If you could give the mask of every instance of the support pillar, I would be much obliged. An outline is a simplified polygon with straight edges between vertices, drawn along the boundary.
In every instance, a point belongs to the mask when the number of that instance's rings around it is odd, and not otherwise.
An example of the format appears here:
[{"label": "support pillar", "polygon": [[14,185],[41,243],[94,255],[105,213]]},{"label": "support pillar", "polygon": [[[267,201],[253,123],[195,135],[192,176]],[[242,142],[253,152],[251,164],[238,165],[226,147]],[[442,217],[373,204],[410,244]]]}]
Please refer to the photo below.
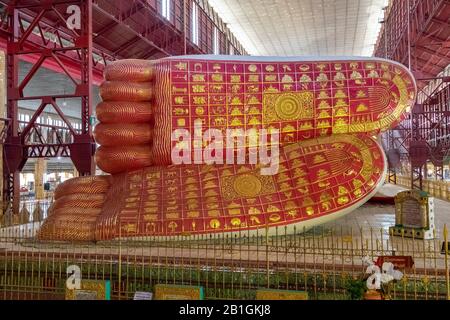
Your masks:
[{"label": "support pillar", "polygon": [[[95,167],[94,163],[95,143],[92,134],[92,125],[90,121],[93,95],[92,90],[93,65],[92,22],[92,0],[49,0],[32,2],[18,0],[9,2],[7,8],[9,33],[7,47],[7,105],[7,116],[9,123],[4,147],[3,166],[3,209],[8,212],[19,213],[20,192],[19,176],[29,156],[33,158],[49,158],[66,157],[70,155],[81,175],[87,175],[94,174]],[[48,92],[41,92],[35,96],[27,96],[25,88],[34,79],[39,69],[48,59],[55,60],[74,85],[74,91],[60,95],[56,98]],[[73,142],[69,145],[60,141],[52,141],[43,137],[40,144],[33,143],[29,140],[33,132],[39,132],[41,125],[36,121],[48,105],[59,114],[73,138]],[[56,16],[60,18],[59,24],[70,17],[68,7],[74,5],[80,7],[80,25],[73,30],[67,32],[63,40],[58,33],[54,33],[58,40],[49,47],[45,32],[34,34],[33,30],[46,30],[48,25],[46,21],[51,20]],[[67,99],[79,99],[82,124],[81,130],[75,130],[67,116],[55,100]],[[18,119],[18,108],[19,102],[25,100],[33,100],[40,101],[40,105],[31,117],[30,121],[24,128],[20,129]],[[39,55],[39,59],[22,79],[19,75],[19,55],[23,58],[32,55]],[[19,13],[24,9],[31,15],[29,25],[25,27],[19,18]],[[67,67],[75,63],[80,67],[80,79],[75,79]],[[76,51],[78,59],[72,56]]]},{"label": "support pillar", "polygon": [[80,176],[78,171],[76,167],[74,165],[73,172],[73,177],[75,178]]},{"label": "support pillar", "polygon": [[397,184],[397,178],[396,169],[389,167],[388,172],[388,183],[393,184]]},{"label": "support pillar", "polygon": [[435,165],[434,168],[435,178],[437,181],[441,180],[441,182],[444,178],[444,172],[443,165]]},{"label": "support pillar", "polygon": [[35,196],[36,200],[41,200],[45,199],[44,180],[44,174],[46,173],[47,167],[47,160],[44,158],[37,158],[35,164],[35,170],[34,174],[35,180]]},{"label": "support pillar", "polygon": [[[0,51],[0,74],[1,72],[0,79],[0,115],[2,118],[6,118],[6,111],[5,107],[6,103],[6,79],[5,75],[6,69],[6,57],[4,51]],[[4,138],[3,134],[5,129],[6,129],[7,123],[0,121],[0,131],[2,135],[0,142],[0,185],[3,186],[3,158]],[[3,188],[0,188],[0,227],[2,226],[2,222],[4,219],[3,214],[7,208],[4,208],[3,195]]]},{"label": "support pillar", "polygon": [[20,29],[18,11],[11,6],[7,6],[9,26],[11,32],[8,38],[8,45],[6,65],[7,85],[7,105],[6,115],[9,120],[9,123],[4,147],[3,162],[3,191],[4,211],[11,215],[18,215],[20,210],[20,171],[26,162],[27,158],[26,154],[24,154],[23,145],[19,132],[18,113],[18,101],[20,96],[20,92],[18,84],[19,80],[19,56],[15,54],[13,45],[17,43]]},{"label": "support pillar", "polygon": [[423,166],[416,166],[411,168],[411,189],[414,190],[423,190]]}]

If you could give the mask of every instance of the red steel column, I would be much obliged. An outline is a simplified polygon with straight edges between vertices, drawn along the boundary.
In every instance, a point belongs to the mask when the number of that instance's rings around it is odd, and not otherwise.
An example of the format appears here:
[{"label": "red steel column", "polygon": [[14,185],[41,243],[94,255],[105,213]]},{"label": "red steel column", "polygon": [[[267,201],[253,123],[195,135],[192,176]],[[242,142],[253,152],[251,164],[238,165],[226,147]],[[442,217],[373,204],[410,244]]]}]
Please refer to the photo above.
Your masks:
[{"label": "red steel column", "polygon": [[4,146],[3,161],[3,199],[4,211],[10,208],[14,214],[19,214],[20,188],[20,171],[26,161],[19,133],[18,112],[18,85],[19,63],[18,55],[14,54],[13,50],[9,50],[10,45],[14,44],[18,38],[19,34],[18,11],[13,8],[16,1],[13,1],[8,9],[9,11],[9,32],[7,58],[7,116],[10,120],[8,125],[7,134]]},{"label": "red steel column", "polygon": [[[4,147],[4,210],[11,206],[14,214],[19,212],[20,192],[20,172],[29,157],[56,157],[69,155],[65,150],[69,148],[72,161],[81,175],[89,175],[95,172],[94,158],[95,144],[92,135],[91,119],[92,111],[93,58],[92,27],[92,0],[49,0],[33,2],[17,0],[11,2],[8,7],[9,20],[9,33],[7,59],[7,116],[10,120]],[[44,61],[53,59],[75,84],[75,92],[56,96],[42,94],[34,97],[24,97],[24,88],[33,78]],[[45,141],[38,145],[34,144],[29,139],[33,129],[43,126],[36,121],[40,115],[47,106],[52,106],[67,126],[73,141],[68,145],[60,141]],[[65,30],[65,41],[58,41],[51,45],[41,32],[40,36],[32,33],[35,28],[41,29],[46,20],[58,19],[63,22],[70,14],[66,9],[72,5],[79,6],[81,20],[80,29],[72,28],[63,24],[61,28]],[[61,108],[57,105],[57,100],[67,99],[76,98],[80,99],[80,115],[82,122],[82,127],[80,131],[75,130]],[[28,124],[20,131],[18,117],[18,101],[27,100],[40,100],[40,105]],[[23,80],[19,82],[19,55],[33,55],[41,56]],[[64,55],[75,52],[79,59],[79,64],[81,79],[78,81],[73,78],[68,70],[67,60]],[[34,16],[29,26],[25,29],[21,21],[20,15],[23,9]],[[48,150],[58,150],[50,155]]]},{"label": "red steel column", "polygon": [[78,45],[82,46],[81,53],[81,83],[77,86],[76,93],[81,95],[81,114],[82,126],[81,133],[74,136],[74,144],[70,145],[71,158],[79,173],[82,176],[95,174],[95,168],[94,157],[96,145],[92,136],[92,130],[91,117],[93,112],[92,103],[92,98],[93,94],[92,90],[93,66],[93,55],[92,51],[93,47],[92,28],[92,0],[81,0],[81,32]]}]

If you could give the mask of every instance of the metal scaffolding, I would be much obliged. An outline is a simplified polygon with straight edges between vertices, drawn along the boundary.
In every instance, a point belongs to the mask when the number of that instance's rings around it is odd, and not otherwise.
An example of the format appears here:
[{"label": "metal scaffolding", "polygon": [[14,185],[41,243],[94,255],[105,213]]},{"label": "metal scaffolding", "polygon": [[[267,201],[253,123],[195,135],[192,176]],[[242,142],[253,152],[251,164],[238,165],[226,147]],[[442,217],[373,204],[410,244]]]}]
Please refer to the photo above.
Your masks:
[{"label": "metal scaffolding", "polygon": [[[93,64],[92,41],[92,5],[90,0],[76,1],[39,1],[35,2],[27,1],[12,1],[7,8],[8,16],[7,71],[7,134],[4,146],[3,199],[5,204],[11,208],[13,213],[19,213],[20,187],[20,172],[29,157],[70,157],[81,175],[88,175],[94,173],[95,167],[93,158],[95,150],[95,143],[92,137],[92,128],[90,122],[90,118],[92,114],[92,80]],[[74,84],[74,92],[57,96],[51,95],[27,96],[24,91],[39,69],[47,60],[52,60],[70,79]],[[43,125],[37,122],[38,117],[49,105],[53,108],[67,127],[72,137],[72,143],[66,144],[61,141],[48,141],[43,138],[36,143],[31,143],[30,136],[43,130]],[[46,37],[44,30],[46,19],[62,20],[68,6],[75,5],[79,10],[81,22],[79,28],[69,29],[65,26],[64,37],[59,33],[59,38],[52,42]],[[57,99],[78,99],[80,104],[81,130],[75,131],[58,102]],[[39,101],[39,106],[26,126],[21,130],[18,117],[18,107],[19,101],[34,100]],[[19,56],[34,55],[39,57],[33,67],[23,79],[19,80]],[[73,63],[78,63],[78,80],[69,70],[68,62],[70,58],[73,68]],[[26,26],[22,17],[22,10],[35,13]],[[38,29],[38,34],[34,33]]]},{"label": "metal scaffolding", "polygon": [[[103,68],[109,61],[128,58],[155,59],[172,55],[208,53],[214,53],[215,45],[219,44],[219,54],[246,54],[245,50],[207,2],[202,0],[170,0],[169,9],[163,16],[160,0],[113,1],[99,0],[16,0],[8,1],[0,0],[0,6],[3,10],[0,21],[0,44],[7,49],[7,113],[3,132],[4,150],[3,212],[19,213],[20,185],[19,174],[28,158],[70,157],[81,175],[93,174],[95,170],[93,158],[95,151],[95,143],[92,136],[92,84],[102,82]],[[25,96],[24,89],[33,79],[41,66],[67,75],[74,85],[74,92],[54,95]],[[79,99],[80,106],[81,129],[74,129],[58,100]],[[40,101],[37,110],[26,125],[19,124],[18,107],[19,101]],[[37,121],[41,113],[50,106],[63,121],[63,128],[50,127]],[[19,59],[33,63],[33,66],[24,79],[19,79]],[[198,19],[198,35],[194,38],[191,21],[195,5]],[[49,130],[55,133],[51,135],[42,134]]]},{"label": "metal scaffolding", "polygon": [[450,77],[443,72],[450,63],[450,2],[442,0],[394,0],[386,10],[385,17],[375,51],[375,56],[395,60],[409,67],[418,81],[418,86],[420,91],[419,98],[408,117],[394,129],[384,134],[382,139],[389,158],[389,182],[395,182],[397,173],[404,163],[408,163],[412,189],[422,189],[427,163],[433,163],[435,170],[435,179],[443,179],[443,165],[450,152],[450,139],[448,123],[450,118],[449,94],[450,90]]}]

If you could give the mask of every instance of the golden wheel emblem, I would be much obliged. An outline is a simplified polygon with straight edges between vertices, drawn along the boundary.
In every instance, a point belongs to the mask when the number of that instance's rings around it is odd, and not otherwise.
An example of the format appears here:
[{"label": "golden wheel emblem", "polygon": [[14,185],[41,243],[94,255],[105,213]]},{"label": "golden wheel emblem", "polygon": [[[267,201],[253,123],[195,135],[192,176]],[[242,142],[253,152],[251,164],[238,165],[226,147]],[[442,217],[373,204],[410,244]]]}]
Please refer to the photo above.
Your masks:
[{"label": "golden wheel emblem", "polygon": [[302,118],[301,117],[303,111],[301,103],[294,94],[283,94],[278,97],[275,103],[275,111],[278,117],[283,120],[290,120]]},{"label": "golden wheel emblem", "polygon": [[241,196],[246,197],[252,197],[256,196],[261,193],[262,188],[262,184],[260,180],[255,176],[250,174],[246,174],[240,176],[236,178],[233,184],[233,187],[236,193],[237,193]]}]

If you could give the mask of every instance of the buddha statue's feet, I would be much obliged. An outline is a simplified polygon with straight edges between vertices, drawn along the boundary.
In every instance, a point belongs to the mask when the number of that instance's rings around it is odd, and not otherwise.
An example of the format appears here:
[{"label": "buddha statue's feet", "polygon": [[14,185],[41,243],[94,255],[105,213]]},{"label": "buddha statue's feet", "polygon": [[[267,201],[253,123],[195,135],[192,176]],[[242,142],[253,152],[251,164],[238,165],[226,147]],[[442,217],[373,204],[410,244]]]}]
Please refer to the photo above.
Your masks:
[{"label": "buddha statue's feet", "polygon": [[396,125],[411,106],[416,96],[416,86],[412,74],[403,65],[377,58],[333,58],[315,61],[290,58],[268,58],[229,56],[199,56],[165,58],[157,61],[125,60],[110,64],[105,71],[106,81],[101,88],[103,101],[97,108],[97,117],[101,123],[95,127],[95,137],[100,146],[96,156],[97,164],[105,173],[118,173],[154,165],[173,165],[172,150],[183,143],[171,137],[177,129],[189,132],[193,137],[196,123],[201,124],[202,135],[207,129],[218,129],[225,135],[226,129],[241,129],[245,131],[252,129],[278,129],[281,144],[337,134],[349,134],[364,133],[375,135]]},{"label": "buddha statue's feet", "polygon": [[71,179],[59,185],[55,191],[54,196],[55,200],[48,210],[48,218],[45,220],[38,233],[38,238],[49,240],[69,240],[73,241],[94,240],[97,221],[101,214],[104,206],[106,197],[111,188],[113,176],[94,176],[92,177],[82,177]]},{"label": "buddha statue's feet", "polygon": [[168,237],[199,234],[237,232],[250,235],[262,228],[268,228],[269,233],[273,233],[276,227],[286,227],[286,232],[290,233],[317,225],[345,215],[367,201],[383,183],[386,166],[384,153],[376,141],[366,135],[335,135],[295,143],[281,147],[279,173],[273,176],[262,176],[257,167],[249,165],[201,165],[158,167],[148,167],[127,173],[93,178],[77,178],[64,183],[56,191],[56,201],[50,211],[50,217],[44,224],[39,234],[39,239],[84,240],[106,240],[121,237]]},{"label": "buddha statue's feet", "polygon": [[[372,137],[400,122],[416,98],[416,85],[411,73],[400,64],[373,58],[306,60],[291,58],[226,57],[216,56],[188,56],[167,58],[156,61],[124,60],[109,65],[106,70],[106,81],[101,88],[102,102],[97,107],[97,117],[100,122],[94,133],[97,142],[101,145],[96,154],[97,165],[110,176],[74,179],[62,184],[56,192],[54,204],[38,235],[42,239],[81,240],[104,240],[122,237],[169,237],[194,234],[245,232],[249,234],[263,227],[272,232],[283,225],[288,233],[325,222],[348,213],[369,199],[383,182],[386,165],[384,152]],[[250,157],[250,130],[256,130],[258,137],[265,130],[278,131],[280,152],[274,175],[261,175],[263,165],[207,163],[174,165],[174,154],[189,154],[194,160],[198,147],[204,156],[211,133],[208,128],[226,136],[229,130],[245,138],[244,160]],[[177,138],[180,132],[193,135],[194,141]],[[194,139],[199,131],[200,143]]]}]

